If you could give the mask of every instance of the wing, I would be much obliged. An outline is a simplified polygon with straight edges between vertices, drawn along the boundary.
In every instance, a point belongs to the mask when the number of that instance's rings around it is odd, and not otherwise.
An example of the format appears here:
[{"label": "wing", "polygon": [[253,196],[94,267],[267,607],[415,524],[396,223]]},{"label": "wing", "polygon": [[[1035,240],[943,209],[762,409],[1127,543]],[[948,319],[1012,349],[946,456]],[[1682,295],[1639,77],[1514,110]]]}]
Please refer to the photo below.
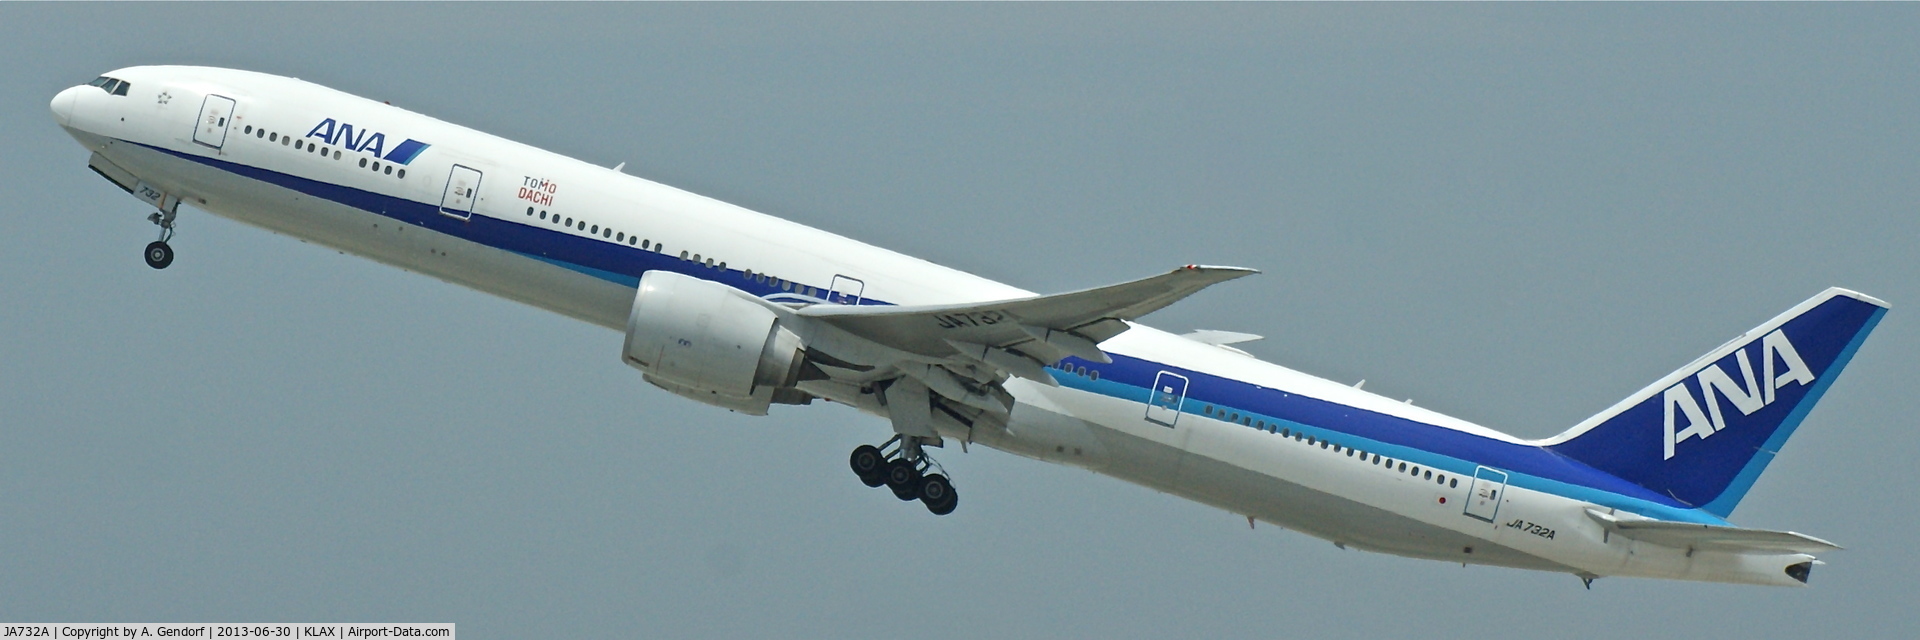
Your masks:
[{"label": "wing", "polygon": [[991,302],[950,305],[881,307],[816,305],[799,309],[798,315],[820,321],[891,348],[933,359],[976,355],[974,346],[1016,351],[1040,364],[1053,362],[1068,354],[1102,362],[1110,361],[1095,345],[1128,329],[1125,322],[1158,310],[1214,284],[1258,273],[1244,268],[1191,265],[1154,277],[1080,291]]},{"label": "wing", "polygon": [[1002,420],[1010,413],[1014,399],[1002,386],[1009,375],[1057,386],[1044,367],[1071,355],[1102,363],[1112,361],[1097,345],[1129,329],[1129,321],[1178,301],[1208,286],[1257,273],[1243,268],[1189,265],[1155,277],[1068,293],[978,303],[894,307],[814,305],[792,311],[804,321],[826,324],[856,339],[886,347],[878,350],[860,350],[865,355],[888,353],[882,360],[809,351],[809,361],[828,378],[871,386],[899,433],[939,441],[932,425],[950,418],[968,426],[981,419]]}]

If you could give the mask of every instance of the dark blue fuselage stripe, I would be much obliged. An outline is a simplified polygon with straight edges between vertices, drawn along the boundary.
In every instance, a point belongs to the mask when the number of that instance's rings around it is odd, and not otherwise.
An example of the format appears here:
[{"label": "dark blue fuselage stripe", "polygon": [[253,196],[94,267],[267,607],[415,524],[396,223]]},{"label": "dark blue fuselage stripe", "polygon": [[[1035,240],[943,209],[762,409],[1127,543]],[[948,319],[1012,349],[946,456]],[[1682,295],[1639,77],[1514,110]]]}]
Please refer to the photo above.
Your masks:
[{"label": "dark blue fuselage stripe", "polygon": [[[1540,447],[1513,443],[1412,420],[1119,354],[1109,354],[1115,362],[1103,365],[1070,357],[1063,365],[1074,370],[1080,367],[1100,371],[1100,380],[1064,371],[1054,375],[1061,385],[1145,405],[1149,401],[1155,376],[1166,370],[1189,378],[1182,419],[1228,420],[1234,414],[1248,422],[1264,421],[1276,430],[1284,429],[1462,477],[1471,477],[1479,465],[1509,472],[1511,485],[1660,518],[1718,524],[1725,521],[1687,505]],[[1207,406],[1217,408],[1208,415]]]},{"label": "dark blue fuselage stripe", "polygon": [[[820,296],[806,296],[775,283],[770,277],[764,282],[746,277],[744,270],[710,268],[689,259],[618,243],[613,240],[584,237],[559,231],[558,224],[533,218],[523,224],[476,214],[467,219],[441,214],[438,206],[227,161],[189,154],[135,142],[140,146],[222,170],[494,248],[506,250],[629,287],[636,287],[640,276],[648,271],[663,270],[723,283],[760,297],[787,296],[818,300]],[[812,288],[824,296],[828,289],[793,281],[791,289]],[[882,300],[860,299],[858,305],[888,305]],[[621,230],[632,236],[635,230]]]},{"label": "dark blue fuselage stripe", "polygon": [[[1511,473],[1511,485],[1671,519],[1719,523],[1719,519],[1664,496],[1536,446],[1513,443],[1141,359],[1115,354],[1113,364],[1099,364],[1071,358],[1066,363],[1100,370],[1101,381],[1065,374],[1055,375],[1065,386],[1145,405],[1155,375],[1164,370],[1182,374],[1191,380],[1183,413],[1204,419],[1193,407],[1208,404],[1322,438],[1337,437],[1339,443],[1469,478],[1481,464]],[[746,278],[741,270],[720,270],[674,256],[604,240],[581,237],[532,223],[522,224],[476,214],[465,220],[442,214],[435,205],[140,143],[131,143],[160,152],[463,239],[523,255],[625,286],[637,286],[639,276],[649,270],[665,270],[723,283],[761,297],[797,295],[773,283]],[[887,305],[885,301],[862,299],[860,305]]]}]

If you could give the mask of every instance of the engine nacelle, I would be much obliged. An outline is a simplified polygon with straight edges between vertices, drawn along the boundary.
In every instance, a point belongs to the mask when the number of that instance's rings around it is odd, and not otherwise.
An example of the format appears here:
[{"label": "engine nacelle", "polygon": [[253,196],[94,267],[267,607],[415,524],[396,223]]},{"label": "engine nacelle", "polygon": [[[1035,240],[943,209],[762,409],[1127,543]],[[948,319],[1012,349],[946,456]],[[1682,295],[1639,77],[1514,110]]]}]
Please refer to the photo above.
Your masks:
[{"label": "engine nacelle", "polygon": [[622,360],[644,372],[647,381],[671,392],[703,402],[752,415],[765,415],[778,390],[793,388],[800,376],[804,346],[797,335],[781,326],[778,315],[765,303],[737,289],[672,272],[650,271],[642,276],[629,318]]}]

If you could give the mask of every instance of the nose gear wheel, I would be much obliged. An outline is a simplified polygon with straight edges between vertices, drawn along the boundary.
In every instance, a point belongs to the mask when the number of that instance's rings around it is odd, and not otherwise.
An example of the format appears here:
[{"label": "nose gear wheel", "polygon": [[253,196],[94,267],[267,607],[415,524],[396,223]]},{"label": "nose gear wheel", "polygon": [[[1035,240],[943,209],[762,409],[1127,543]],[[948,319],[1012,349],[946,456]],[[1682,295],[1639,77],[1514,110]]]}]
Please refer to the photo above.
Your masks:
[{"label": "nose gear wheel", "polygon": [[162,210],[149,215],[147,219],[161,229],[158,240],[147,245],[143,255],[147,265],[154,269],[165,269],[173,262],[174,252],[168,243],[174,234],[174,224],[176,213],[172,210]]}]

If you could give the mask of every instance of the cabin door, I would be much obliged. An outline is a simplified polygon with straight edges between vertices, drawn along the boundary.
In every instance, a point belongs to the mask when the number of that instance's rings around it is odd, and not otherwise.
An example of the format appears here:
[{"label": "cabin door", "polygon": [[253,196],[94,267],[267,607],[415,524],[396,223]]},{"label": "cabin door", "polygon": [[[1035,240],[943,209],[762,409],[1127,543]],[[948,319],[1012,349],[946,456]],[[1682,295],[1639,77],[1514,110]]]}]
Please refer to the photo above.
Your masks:
[{"label": "cabin door", "polygon": [[1466,502],[1464,515],[1489,522],[1495,522],[1499,506],[1506,488],[1508,473],[1480,465],[1475,471]]},{"label": "cabin door", "polygon": [[469,220],[475,207],[478,191],[483,174],[475,169],[456,164],[452,168],[443,196],[440,212],[446,215],[464,220]]},{"label": "cabin door", "polygon": [[847,305],[858,305],[862,299],[864,288],[864,281],[842,275],[835,275],[832,281],[828,299],[828,303]]},{"label": "cabin door", "polygon": [[1146,410],[1145,420],[1171,428],[1175,426],[1187,393],[1188,379],[1180,374],[1167,371],[1160,371],[1155,378]]},{"label": "cabin door", "polygon": [[217,95],[208,95],[204,100],[193,138],[195,142],[217,149],[222,147],[227,136],[228,126],[236,104],[233,99]]}]

